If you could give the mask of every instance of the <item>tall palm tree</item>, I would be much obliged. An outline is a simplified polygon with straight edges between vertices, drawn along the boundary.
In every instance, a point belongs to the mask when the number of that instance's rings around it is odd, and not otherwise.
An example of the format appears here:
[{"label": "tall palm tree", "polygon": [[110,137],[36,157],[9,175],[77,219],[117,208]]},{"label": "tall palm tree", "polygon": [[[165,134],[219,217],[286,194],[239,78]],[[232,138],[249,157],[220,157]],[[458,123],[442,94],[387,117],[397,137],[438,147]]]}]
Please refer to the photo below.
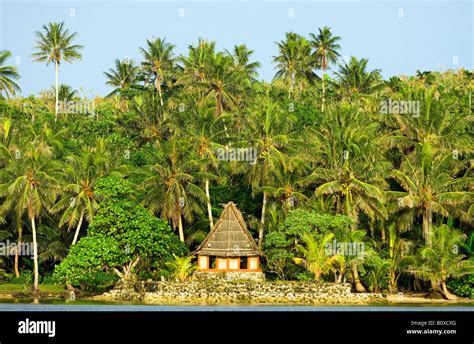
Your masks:
[{"label": "tall palm tree", "polygon": [[165,38],[158,38],[153,41],[147,40],[147,49],[140,47],[140,51],[143,55],[145,60],[141,63],[146,72],[153,75],[155,88],[159,94],[161,107],[163,105],[162,84],[167,74],[172,71],[175,66],[175,62],[176,58],[174,57],[173,50],[175,46],[166,42]]},{"label": "tall palm tree", "polygon": [[9,178],[5,183],[0,185],[0,196],[4,197],[4,201],[0,208],[1,213],[12,211],[16,214],[16,218],[20,219],[25,213],[28,218],[31,225],[33,244],[34,274],[34,290],[38,291],[39,274],[38,267],[38,250],[36,224],[36,220],[42,216],[45,211],[49,210],[58,195],[60,190],[58,181],[62,174],[58,173],[57,164],[51,160],[53,153],[52,149],[47,145],[42,142],[33,141],[26,144],[24,153],[20,159],[16,159],[14,164],[8,166]]},{"label": "tall palm tree", "polygon": [[405,191],[392,191],[387,194],[398,199],[398,207],[412,210],[412,216],[422,213],[422,232],[427,246],[431,246],[433,215],[437,214],[446,218],[452,214],[463,215],[460,206],[471,202],[474,197],[474,193],[466,191],[466,187],[471,184],[473,179],[459,174],[465,168],[449,153],[437,154],[433,151],[432,144],[428,141],[416,147],[416,153],[414,157],[406,157],[400,168],[393,171],[392,176],[401,186]]},{"label": "tall palm tree", "polygon": [[173,229],[178,228],[180,241],[184,242],[183,216],[189,223],[194,219],[194,213],[201,213],[200,203],[205,203],[207,198],[203,190],[196,185],[194,175],[198,170],[198,163],[189,156],[190,148],[185,142],[172,139],[159,147],[161,152],[150,152],[155,163],[146,167],[146,179],[143,181],[142,186],[146,192],[143,203],[153,213],[159,212],[162,218],[171,222]]},{"label": "tall palm tree", "polygon": [[306,80],[310,80],[314,76],[311,70],[311,47],[309,42],[303,37],[293,32],[289,32],[285,34],[285,40],[276,43],[278,48],[278,55],[273,57],[273,62],[276,63],[275,69],[277,69],[277,73],[275,75],[275,79],[285,79],[288,85],[288,98],[292,98],[295,86],[297,82],[302,83]]},{"label": "tall palm tree", "polygon": [[7,59],[11,56],[11,52],[3,49],[0,53],[0,98],[4,93],[5,97],[14,96],[18,90],[19,92],[21,87],[13,80],[18,80],[20,77],[15,66],[4,66]]},{"label": "tall palm tree", "polygon": [[37,44],[35,48],[38,51],[32,55],[35,62],[46,62],[47,66],[51,63],[55,63],[56,104],[55,107],[55,121],[58,117],[59,101],[59,67],[61,62],[63,61],[71,63],[74,60],[82,58],[80,51],[83,47],[81,45],[73,44],[73,42],[77,36],[77,32],[70,34],[68,29],[64,28],[64,22],[58,23],[53,22],[43,26],[42,28],[43,32],[36,30]]},{"label": "tall palm tree", "polygon": [[330,63],[335,63],[339,55],[340,45],[336,42],[340,41],[340,36],[333,36],[331,32],[329,27],[326,26],[322,28],[318,28],[319,32],[317,36],[311,32],[310,35],[311,39],[310,42],[311,46],[314,50],[312,53],[312,58],[313,58],[315,67],[321,68],[322,72],[322,93],[323,91],[322,106],[321,108],[324,112],[325,100],[325,86],[324,82],[325,78],[325,73],[328,68]]},{"label": "tall palm tree", "polygon": [[67,225],[68,229],[76,226],[74,237],[71,245],[74,245],[77,241],[84,218],[90,223],[98,207],[94,191],[95,182],[107,172],[109,160],[104,140],[98,140],[94,148],[86,147],[82,149],[79,155],[73,155],[66,157],[66,170],[69,177],[64,188],[63,196],[51,209],[52,214],[63,210],[60,220],[59,226]]},{"label": "tall palm tree", "polygon": [[185,126],[185,135],[189,137],[195,152],[199,158],[197,161],[199,166],[199,172],[195,174],[198,178],[204,181],[204,188],[206,196],[207,210],[210,229],[211,231],[214,225],[211,202],[210,191],[210,182],[218,178],[214,173],[218,170],[218,161],[216,153],[218,149],[223,147],[219,142],[226,132],[217,128],[219,120],[215,120],[210,108],[204,107],[198,107],[196,113],[191,117],[189,122]]},{"label": "tall palm tree", "polygon": [[235,45],[232,52],[226,51],[227,54],[233,58],[234,62],[233,68],[235,72],[239,75],[240,80],[245,83],[249,83],[255,81],[258,76],[257,69],[261,66],[260,62],[250,62],[250,58],[254,51],[249,49],[246,45],[242,44],[240,45]]},{"label": "tall palm tree", "polygon": [[224,112],[224,110],[228,110],[236,105],[236,86],[238,83],[238,75],[234,68],[234,59],[227,54],[215,51],[215,43],[200,39],[196,46],[189,46],[188,57],[180,57],[184,67],[184,74],[179,82],[184,84],[199,91],[203,100],[213,98],[215,105],[215,114],[216,118],[220,117]]},{"label": "tall palm tree", "polygon": [[466,258],[463,254],[457,252],[452,248],[461,245],[465,241],[465,237],[458,231],[444,225],[437,227],[430,233],[432,245],[423,247],[419,252],[420,263],[416,266],[412,267],[409,271],[416,276],[426,280],[429,280],[434,287],[435,291],[439,290],[446,299],[455,299],[456,297],[449,292],[446,285],[447,279],[451,277],[460,277],[474,273],[474,262]]},{"label": "tall palm tree", "polygon": [[[255,100],[255,105],[249,117],[248,132],[250,137],[245,141],[246,145],[256,150],[258,155],[256,161],[248,166],[246,173],[247,179],[253,190],[255,191],[262,190],[259,188],[272,186],[272,183],[277,175],[281,174],[285,171],[287,158],[287,154],[293,142],[290,136],[295,117],[290,114],[284,113],[278,105],[268,97],[263,96]],[[265,214],[270,195],[268,190],[263,189],[263,194],[261,218],[260,223],[258,244],[262,246],[264,236],[265,220]]]},{"label": "tall palm tree", "polygon": [[109,69],[109,71],[104,73],[107,79],[106,84],[110,86],[114,87],[114,90],[105,97],[110,97],[114,95],[127,95],[127,92],[135,86],[136,86],[139,69],[132,60],[123,60],[115,59],[115,69]]},{"label": "tall palm tree", "polygon": [[367,71],[368,59],[363,58],[359,60],[352,56],[348,62],[344,62],[339,67],[339,71],[335,73],[338,79],[340,88],[350,95],[356,93],[370,93],[378,87],[382,85],[380,70],[376,69],[372,71]]}]

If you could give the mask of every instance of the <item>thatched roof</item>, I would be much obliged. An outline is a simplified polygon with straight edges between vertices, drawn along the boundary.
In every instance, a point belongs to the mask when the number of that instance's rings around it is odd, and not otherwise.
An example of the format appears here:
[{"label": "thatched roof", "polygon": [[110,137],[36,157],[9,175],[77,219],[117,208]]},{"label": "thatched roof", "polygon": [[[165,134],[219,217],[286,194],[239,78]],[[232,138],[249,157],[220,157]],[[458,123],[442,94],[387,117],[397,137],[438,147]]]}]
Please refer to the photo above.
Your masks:
[{"label": "thatched roof", "polygon": [[221,216],[215,225],[213,229],[193,253],[206,256],[229,257],[252,256],[260,256],[261,253],[247,228],[241,213],[233,202],[229,202],[225,206]]}]

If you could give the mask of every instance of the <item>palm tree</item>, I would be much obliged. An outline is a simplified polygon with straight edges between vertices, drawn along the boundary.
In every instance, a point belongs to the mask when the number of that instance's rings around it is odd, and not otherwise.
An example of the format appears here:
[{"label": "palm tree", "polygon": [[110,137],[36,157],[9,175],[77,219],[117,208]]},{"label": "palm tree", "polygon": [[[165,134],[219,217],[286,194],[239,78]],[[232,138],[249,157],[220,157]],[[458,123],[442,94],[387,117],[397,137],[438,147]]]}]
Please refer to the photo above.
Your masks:
[{"label": "palm tree", "polygon": [[164,263],[169,267],[172,272],[172,277],[180,281],[185,281],[192,273],[197,267],[193,265],[192,260],[196,257],[192,256],[179,257],[173,254],[175,260]]},{"label": "palm tree", "polygon": [[340,88],[350,95],[356,93],[370,93],[378,87],[382,85],[380,70],[376,69],[370,72],[365,69],[367,69],[368,59],[363,58],[359,60],[352,56],[348,62],[345,62],[339,66],[339,71],[335,73],[338,79]]},{"label": "palm tree", "polygon": [[[64,84],[60,84],[59,86],[58,97],[59,101],[67,102],[72,100],[78,96],[78,94],[77,90],[74,90],[71,86]],[[55,99],[56,87],[52,85],[51,89],[44,91],[44,94],[46,97]]]},{"label": "palm tree", "polygon": [[305,232],[302,237],[303,244],[298,244],[297,249],[303,256],[303,258],[294,258],[295,263],[302,265],[310,272],[314,274],[315,281],[319,282],[323,274],[327,273],[331,271],[334,258],[327,255],[327,245],[334,238],[334,234],[330,232],[325,234],[322,238],[318,239],[306,232]]},{"label": "palm tree", "polygon": [[277,43],[279,55],[273,57],[273,62],[276,63],[275,69],[278,69],[274,79],[285,79],[288,85],[288,98],[292,98],[295,86],[297,82],[303,83],[306,80],[311,80],[314,76],[311,70],[310,56],[311,52],[311,47],[309,42],[304,37],[292,32],[285,33],[285,39]]},{"label": "palm tree", "polygon": [[435,228],[430,234],[432,245],[423,247],[419,252],[420,264],[411,268],[410,272],[416,276],[431,281],[435,292],[440,286],[442,294],[447,300],[457,298],[449,292],[446,285],[447,279],[451,277],[460,277],[474,273],[474,265],[472,260],[465,259],[465,256],[457,252],[453,249],[464,242],[465,238],[460,232],[444,225]]},{"label": "palm tree", "polygon": [[83,56],[79,52],[83,47],[72,43],[77,36],[77,31],[69,35],[69,30],[64,28],[64,22],[59,23],[50,23],[42,26],[43,32],[36,31],[37,40],[36,53],[32,54],[35,62],[46,62],[47,66],[51,63],[55,63],[56,104],[55,107],[55,120],[57,121],[59,105],[59,66],[62,61],[71,63],[74,59],[79,59]]},{"label": "palm tree", "polygon": [[[365,114],[351,107],[341,106],[327,113],[318,130],[314,132],[315,149],[319,154],[313,154],[314,165],[312,173],[300,182],[304,185],[316,184],[315,195],[319,197],[326,195],[332,196],[336,213],[348,215],[353,221],[353,230],[358,223],[360,213],[367,215],[370,219],[385,218],[384,195],[382,191],[388,185],[382,177],[387,174],[388,166],[377,145],[375,139],[378,132],[377,123],[370,121]],[[364,130],[360,130],[362,126]]]},{"label": "palm tree", "polygon": [[136,86],[139,67],[135,65],[133,61],[128,59],[122,61],[116,58],[115,63],[115,69],[109,69],[109,71],[104,73],[107,79],[106,84],[114,87],[114,90],[105,97],[110,97],[113,95],[126,95],[129,90]]},{"label": "palm tree", "polygon": [[218,179],[214,173],[218,168],[217,150],[224,147],[218,143],[219,138],[222,137],[225,131],[220,131],[216,129],[219,120],[214,119],[208,108],[204,108],[198,107],[196,112],[189,122],[185,126],[185,135],[189,137],[194,150],[199,158],[197,161],[199,166],[199,172],[195,174],[198,178],[204,181],[204,188],[206,196],[207,209],[210,231],[214,227],[210,194],[210,181]]},{"label": "palm tree", "polygon": [[180,240],[184,243],[183,216],[191,224],[195,213],[201,212],[199,203],[205,203],[207,198],[202,189],[194,183],[195,179],[194,175],[198,170],[198,162],[190,157],[191,147],[183,142],[175,139],[172,139],[159,147],[158,153],[154,152],[150,152],[151,156],[155,161],[153,165],[146,166],[146,179],[143,181],[142,186],[146,192],[143,203],[153,213],[160,212],[161,217],[166,220],[170,221],[174,229],[178,228]]},{"label": "palm tree", "polygon": [[236,86],[238,83],[238,75],[234,68],[234,59],[230,56],[221,52],[215,52],[215,43],[200,39],[197,45],[189,47],[188,57],[180,57],[184,67],[184,74],[179,83],[183,83],[189,87],[194,88],[201,91],[201,99],[213,98],[215,103],[215,114],[216,118],[220,117],[225,110],[229,110],[237,103],[236,98]]},{"label": "palm tree", "polygon": [[8,167],[9,177],[8,181],[0,185],[0,196],[5,198],[0,210],[2,214],[11,211],[15,213],[18,220],[26,213],[31,225],[33,244],[34,274],[34,290],[38,291],[39,272],[38,271],[38,250],[36,226],[36,219],[43,215],[45,211],[49,210],[59,193],[59,184],[58,180],[61,175],[57,172],[57,164],[51,160],[53,153],[52,149],[47,145],[42,142],[37,141],[33,141],[26,144],[25,150],[21,158],[14,161],[16,162]]},{"label": "palm tree", "polygon": [[165,38],[158,38],[152,41],[147,40],[147,49],[140,48],[140,52],[143,54],[145,61],[141,63],[145,71],[150,74],[153,75],[155,87],[159,94],[161,107],[163,105],[162,84],[167,74],[172,71],[175,66],[175,58],[173,53],[174,45],[166,42]]},{"label": "palm tree", "polygon": [[263,96],[256,99],[254,108],[252,109],[248,124],[250,137],[245,141],[246,145],[256,150],[258,155],[256,161],[249,166],[246,172],[247,180],[252,187],[254,191],[263,190],[263,199],[258,241],[260,248],[263,243],[266,207],[269,200],[269,194],[268,190],[260,188],[271,186],[276,176],[282,174],[285,169],[286,154],[288,150],[293,142],[290,138],[289,134],[291,133],[293,123],[296,119],[290,114],[285,114],[278,105],[267,96]]},{"label": "palm tree", "polygon": [[242,44],[243,45],[235,45],[232,52],[226,51],[227,54],[233,58],[234,62],[232,69],[238,74],[241,81],[247,85],[256,80],[258,76],[257,69],[261,66],[260,62],[250,62],[250,57],[255,51],[248,49],[246,45]]},{"label": "palm tree", "polygon": [[98,140],[94,148],[86,147],[82,149],[79,155],[71,155],[66,158],[66,169],[69,179],[63,188],[65,191],[62,198],[50,209],[52,213],[63,211],[62,215],[59,222],[59,226],[67,225],[69,230],[76,225],[74,237],[71,246],[77,242],[77,241],[84,218],[90,223],[95,213],[98,208],[98,204],[94,192],[94,186],[96,181],[106,174],[108,168],[109,160],[104,140]]},{"label": "palm tree", "polygon": [[319,32],[317,36],[311,32],[310,35],[311,39],[310,42],[311,46],[314,50],[312,54],[312,58],[314,59],[314,64],[316,68],[321,68],[322,72],[322,86],[323,98],[321,110],[324,111],[325,99],[325,86],[324,81],[326,76],[325,71],[327,70],[330,63],[335,63],[339,55],[340,45],[336,42],[340,41],[340,36],[333,36],[331,32],[329,27],[326,26],[322,28],[318,28]]},{"label": "palm tree", "polygon": [[20,92],[20,88],[17,83],[13,80],[18,80],[20,77],[15,66],[3,66],[8,58],[11,56],[11,52],[3,49],[0,53],[0,98],[3,92],[6,98],[10,95],[14,96],[18,90]]},{"label": "palm tree", "polygon": [[398,206],[401,208],[407,208],[412,210],[413,216],[417,213],[421,213],[423,234],[427,246],[431,245],[433,214],[437,214],[446,218],[452,214],[459,214],[461,210],[458,207],[473,200],[474,192],[463,191],[465,187],[472,183],[472,179],[464,176],[457,177],[458,173],[463,170],[463,166],[454,158],[451,153],[445,154],[435,154],[432,147],[431,143],[428,141],[417,146],[415,155],[412,159],[406,157],[400,168],[393,171],[392,176],[401,186],[405,191],[394,191],[388,192],[388,195],[398,198]]}]

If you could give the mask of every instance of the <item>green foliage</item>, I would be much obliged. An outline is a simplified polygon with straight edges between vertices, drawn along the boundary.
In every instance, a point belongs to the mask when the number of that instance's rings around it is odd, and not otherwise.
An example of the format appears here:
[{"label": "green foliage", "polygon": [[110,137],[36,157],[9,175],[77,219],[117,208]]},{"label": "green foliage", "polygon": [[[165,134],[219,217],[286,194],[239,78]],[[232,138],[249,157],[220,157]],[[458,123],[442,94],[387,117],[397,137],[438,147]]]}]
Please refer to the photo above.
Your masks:
[{"label": "green foliage", "polygon": [[170,269],[171,277],[179,280],[183,281],[187,280],[192,273],[197,267],[191,261],[196,257],[192,256],[181,257],[174,255],[174,260],[166,262],[166,266]]},{"label": "green foliage", "polygon": [[113,267],[117,267],[121,266],[127,262],[127,256],[124,251],[113,238],[102,235],[95,235],[81,238],[71,249],[68,255],[60,264],[55,266],[55,278],[62,283],[69,283],[74,286],[82,288],[89,291],[95,287],[95,276],[101,272],[106,271],[110,271]]},{"label": "green foliage", "polygon": [[390,266],[390,262],[376,254],[370,254],[364,261],[364,268],[366,272],[365,276],[363,278],[364,284],[368,286],[369,290],[373,292],[380,292],[387,289],[389,285],[389,278],[388,273]]},{"label": "green foliage", "polygon": [[55,274],[59,280],[90,290],[107,286],[116,280],[103,273],[110,274],[115,268],[119,270],[139,257],[143,268],[163,268],[165,262],[173,259],[173,254],[186,254],[187,250],[171,230],[168,224],[153,216],[144,208],[134,201],[124,198],[131,193],[132,189],[126,180],[116,177],[106,177],[97,182],[97,192],[103,199],[94,218],[89,227],[88,234],[72,247],[67,257],[55,268]]},{"label": "green foliage", "polygon": [[33,272],[28,270],[25,270],[21,272],[19,277],[14,276],[9,279],[9,283],[13,284],[17,284],[28,285],[28,286],[33,284]]},{"label": "green foliage", "polygon": [[460,278],[454,279],[450,279],[447,284],[447,286],[451,289],[453,293],[459,296],[474,299],[474,274],[470,274],[472,275],[467,275]]}]

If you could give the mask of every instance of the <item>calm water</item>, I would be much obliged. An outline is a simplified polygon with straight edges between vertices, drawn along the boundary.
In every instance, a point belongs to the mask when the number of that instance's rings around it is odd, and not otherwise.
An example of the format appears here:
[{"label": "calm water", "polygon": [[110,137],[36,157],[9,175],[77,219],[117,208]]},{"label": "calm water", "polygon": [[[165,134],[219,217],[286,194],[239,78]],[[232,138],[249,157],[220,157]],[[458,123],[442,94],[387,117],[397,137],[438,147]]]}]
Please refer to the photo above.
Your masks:
[{"label": "calm water", "polygon": [[118,303],[84,300],[70,301],[66,301],[62,299],[40,299],[38,303],[34,303],[33,299],[26,298],[22,299],[0,299],[0,311],[103,311],[183,311],[187,312],[198,311],[208,311],[212,312],[219,311],[320,311],[386,311],[402,312],[408,310],[413,311],[461,311],[474,312],[474,304],[433,305],[433,304],[386,305],[354,306],[345,306],[337,305],[333,306],[279,305],[244,305],[194,306],[160,305],[148,305],[128,303]]}]

